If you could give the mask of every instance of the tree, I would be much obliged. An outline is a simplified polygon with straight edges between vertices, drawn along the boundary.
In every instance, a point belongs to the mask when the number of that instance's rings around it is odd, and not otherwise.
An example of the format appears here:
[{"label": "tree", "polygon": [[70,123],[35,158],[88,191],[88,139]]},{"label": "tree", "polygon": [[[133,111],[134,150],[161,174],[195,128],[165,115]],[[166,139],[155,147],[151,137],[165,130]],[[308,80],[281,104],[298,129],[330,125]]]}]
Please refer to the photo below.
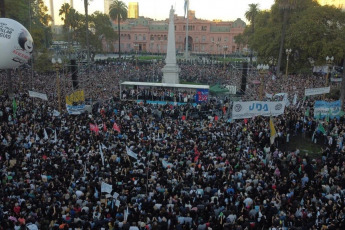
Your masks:
[{"label": "tree", "polygon": [[67,24],[69,24],[67,20],[69,14],[71,9],[71,7],[68,3],[64,3],[59,10],[59,16],[61,16],[61,20],[63,21],[65,26],[68,27],[69,25]]},{"label": "tree", "polygon": [[86,38],[87,54],[87,63],[89,64],[90,59],[89,42],[89,24],[88,7],[88,0],[84,0],[85,17],[85,21],[86,33]]},{"label": "tree", "polygon": [[120,33],[120,24],[121,20],[126,20],[127,18],[127,7],[124,2],[118,0],[114,0],[111,4],[110,6],[109,13],[111,19],[113,20],[117,20],[118,26],[118,38],[119,54],[119,58],[121,58],[121,48],[120,43],[121,45],[120,38],[121,38]]},{"label": "tree", "polygon": [[107,45],[113,41],[116,36],[116,34],[112,27],[111,21],[109,16],[100,12],[95,12],[91,17],[90,22],[90,26],[93,30],[95,34],[92,34],[91,42],[91,46],[93,46],[94,47],[96,51],[102,51],[102,45],[103,40]]},{"label": "tree", "polygon": [[[248,21],[250,22],[251,26],[251,33],[254,34],[255,26],[255,19],[259,11],[259,4],[249,4],[249,8],[248,11],[245,12],[245,16]],[[253,51],[251,47],[250,59],[250,63],[252,66]]]},{"label": "tree", "polygon": [[280,72],[281,61],[283,52],[284,42],[287,24],[288,18],[290,11],[294,10],[297,6],[298,0],[276,0],[277,5],[278,3],[279,8],[283,15],[283,20],[281,33],[280,44],[278,60],[277,69],[277,74],[281,73]]}]

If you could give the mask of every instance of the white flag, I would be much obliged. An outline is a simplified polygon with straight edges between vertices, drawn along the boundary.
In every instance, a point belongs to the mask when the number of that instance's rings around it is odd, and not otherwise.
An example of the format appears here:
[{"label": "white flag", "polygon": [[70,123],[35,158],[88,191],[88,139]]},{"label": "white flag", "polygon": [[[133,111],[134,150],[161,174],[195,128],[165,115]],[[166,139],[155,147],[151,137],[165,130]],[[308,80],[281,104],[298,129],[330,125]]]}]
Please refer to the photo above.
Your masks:
[{"label": "white flag", "polygon": [[48,135],[45,128],[44,131],[44,139],[47,140],[49,139]]},{"label": "white flag", "polygon": [[112,191],[112,185],[108,184],[104,182],[102,182],[101,187],[101,193],[111,193]]},{"label": "white flag", "polygon": [[56,110],[53,111],[53,116],[57,117],[60,116],[60,112]]},{"label": "white flag", "polygon": [[35,140],[38,141],[41,139],[39,137],[36,133],[36,137]]},{"label": "white flag", "polygon": [[297,94],[295,93],[293,100],[293,105],[296,105],[297,103]]},{"label": "white flag", "polygon": [[99,145],[99,148],[102,161],[102,165],[104,166],[104,157],[101,145]]},{"label": "white flag", "polygon": [[127,155],[128,155],[136,159],[137,161],[138,159],[138,158],[137,154],[132,151],[131,149],[126,146]]}]

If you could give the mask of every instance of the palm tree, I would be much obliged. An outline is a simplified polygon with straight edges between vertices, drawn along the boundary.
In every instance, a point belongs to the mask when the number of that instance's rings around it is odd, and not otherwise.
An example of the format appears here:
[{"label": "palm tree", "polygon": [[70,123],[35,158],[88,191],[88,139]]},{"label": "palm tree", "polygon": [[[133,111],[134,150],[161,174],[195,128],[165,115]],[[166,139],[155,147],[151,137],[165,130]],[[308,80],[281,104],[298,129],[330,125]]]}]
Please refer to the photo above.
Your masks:
[{"label": "palm tree", "polygon": [[275,0],[283,14],[283,21],[282,28],[280,45],[278,61],[277,66],[277,76],[280,72],[281,60],[282,59],[284,43],[286,33],[286,29],[288,18],[290,11],[294,10],[297,6],[298,2],[298,0]]},{"label": "palm tree", "polygon": [[[258,15],[259,9],[259,4],[248,4],[249,8],[248,11],[245,12],[245,16],[248,21],[249,21],[251,25],[251,30],[253,36],[254,34],[255,24],[255,20],[257,13]],[[250,59],[250,64],[252,65],[253,52],[251,48]]]},{"label": "palm tree", "polygon": [[87,63],[89,64],[90,57],[89,42],[89,26],[88,9],[88,0],[84,0],[85,17],[86,34],[86,38],[87,52]]},{"label": "palm tree", "polygon": [[110,6],[109,13],[111,19],[113,20],[117,20],[118,26],[118,38],[119,54],[119,58],[121,58],[121,54],[120,39],[121,38],[120,33],[120,21],[122,20],[126,20],[127,18],[127,7],[124,2],[118,0],[114,0],[111,4]]},{"label": "palm tree", "polygon": [[68,27],[69,27],[69,24],[67,19],[71,9],[71,7],[68,3],[64,3],[59,10],[59,16],[61,16],[61,20],[63,21],[65,26]]}]

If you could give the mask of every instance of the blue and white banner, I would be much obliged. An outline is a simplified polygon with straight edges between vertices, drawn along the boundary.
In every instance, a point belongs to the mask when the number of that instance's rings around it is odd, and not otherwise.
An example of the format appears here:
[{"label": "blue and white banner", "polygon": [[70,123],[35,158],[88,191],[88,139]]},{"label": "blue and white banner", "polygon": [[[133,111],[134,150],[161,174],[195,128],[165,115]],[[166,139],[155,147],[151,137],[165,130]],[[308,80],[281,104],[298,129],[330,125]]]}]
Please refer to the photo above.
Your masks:
[{"label": "blue and white banner", "polygon": [[277,102],[255,101],[249,101],[247,102],[234,102],[232,112],[232,119],[239,119],[250,118],[258,116],[277,116],[283,114],[285,109],[285,102],[281,101],[282,102]]},{"label": "blue and white banner", "polygon": [[77,115],[82,114],[85,110],[85,104],[80,105],[76,105],[76,106],[66,104],[66,108],[68,113],[71,115]]},{"label": "blue and white banner", "polygon": [[314,108],[314,118],[324,119],[327,115],[328,116],[332,119],[335,117],[338,118],[341,110],[341,104],[340,100],[332,102],[320,101],[315,101]]},{"label": "blue and white banner", "polygon": [[309,96],[316,95],[325,94],[330,92],[330,87],[324,87],[322,88],[315,88],[305,89],[305,96]]}]

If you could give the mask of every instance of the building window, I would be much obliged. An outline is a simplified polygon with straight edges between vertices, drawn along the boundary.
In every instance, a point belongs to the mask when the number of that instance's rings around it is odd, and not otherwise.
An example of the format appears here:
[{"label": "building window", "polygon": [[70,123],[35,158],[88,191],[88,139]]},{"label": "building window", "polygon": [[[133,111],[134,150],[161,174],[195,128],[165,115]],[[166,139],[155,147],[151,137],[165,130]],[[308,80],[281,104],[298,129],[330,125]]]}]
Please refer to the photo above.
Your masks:
[{"label": "building window", "polygon": [[154,36],[152,34],[150,37],[151,42],[152,41],[154,40]]},{"label": "building window", "polygon": [[139,34],[138,39],[140,42],[142,40],[142,36],[143,35]]},{"label": "building window", "polygon": [[182,38],[183,37],[179,36],[179,42],[182,42]]},{"label": "building window", "polygon": [[199,38],[197,36],[196,38],[196,42],[199,42]]},{"label": "building window", "polygon": [[136,33],[135,35],[135,41],[139,40],[138,39],[138,37]]},{"label": "building window", "polygon": [[227,42],[228,40],[228,38],[226,36],[224,39],[224,42]]},{"label": "building window", "polygon": [[220,42],[221,41],[221,37],[218,37],[218,41]]},{"label": "building window", "polygon": [[143,35],[143,40],[146,41],[146,35]]},{"label": "building window", "polygon": [[202,26],[201,29],[203,31],[207,31],[207,26]]},{"label": "building window", "polygon": [[130,50],[131,48],[131,44],[129,44],[131,43],[127,44],[127,50]]},{"label": "building window", "polygon": [[211,38],[211,42],[214,42],[214,38],[212,36]]},{"label": "building window", "polygon": [[205,45],[202,45],[201,47],[201,51],[205,51]]},{"label": "building window", "polygon": [[206,40],[206,36],[202,36],[202,42],[205,42]]}]

